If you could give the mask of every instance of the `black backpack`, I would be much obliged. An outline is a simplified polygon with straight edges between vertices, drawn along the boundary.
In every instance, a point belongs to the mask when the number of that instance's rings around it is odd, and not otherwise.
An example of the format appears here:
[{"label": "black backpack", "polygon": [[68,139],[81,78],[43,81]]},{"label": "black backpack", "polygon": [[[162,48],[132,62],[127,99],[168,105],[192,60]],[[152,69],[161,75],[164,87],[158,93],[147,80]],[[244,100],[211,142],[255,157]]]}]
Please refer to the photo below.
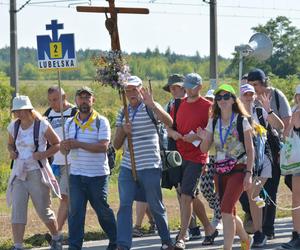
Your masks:
[{"label": "black backpack", "polygon": [[[39,119],[35,119],[34,121],[33,136],[34,143],[35,147],[35,151],[33,152],[37,152],[39,147],[39,137],[40,125],[41,121]],[[16,151],[16,146],[15,144],[17,137],[20,126],[21,120],[19,119],[15,121],[14,126],[14,147]],[[38,165],[39,163],[40,168],[43,168],[43,166],[40,160],[38,160]],[[11,164],[11,170],[13,167],[14,159],[13,161],[12,159]]]}]

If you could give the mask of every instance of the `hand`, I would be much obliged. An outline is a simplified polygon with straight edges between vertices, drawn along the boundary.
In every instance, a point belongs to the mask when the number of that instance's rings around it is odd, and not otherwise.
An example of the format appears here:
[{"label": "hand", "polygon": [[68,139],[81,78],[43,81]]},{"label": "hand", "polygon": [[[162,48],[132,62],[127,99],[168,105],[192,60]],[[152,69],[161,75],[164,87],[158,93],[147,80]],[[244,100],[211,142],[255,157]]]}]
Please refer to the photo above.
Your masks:
[{"label": "hand", "polygon": [[9,151],[10,157],[13,161],[14,160],[17,159],[18,155],[18,152],[16,151],[10,151],[12,150]]},{"label": "hand", "polygon": [[155,105],[153,98],[153,96],[149,89],[144,87],[139,90],[141,91],[139,91],[143,99],[143,101],[148,107],[153,108]]},{"label": "hand", "polygon": [[268,94],[264,93],[260,95],[259,94],[258,99],[264,109],[268,112],[271,110],[270,107],[270,93]]},{"label": "hand", "polygon": [[202,129],[200,126],[197,130],[197,136],[202,140],[204,140],[206,136],[207,133],[205,129]]},{"label": "hand", "polygon": [[245,191],[249,190],[251,188],[252,182],[252,174],[247,172],[244,178],[243,184],[244,190]]},{"label": "hand", "polygon": [[34,160],[41,160],[45,158],[44,153],[45,152],[34,152],[32,155]]},{"label": "hand", "polygon": [[184,141],[189,143],[193,143],[194,141],[199,139],[197,135],[198,134],[186,134],[188,135],[184,135],[183,138]]},{"label": "hand", "polygon": [[72,150],[70,149],[75,149],[79,148],[79,142],[77,140],[73,139],[66,139],[68,140],[64,140],[60,142],[60,147],[67,151]]},{"label": "hand", "polygon": [[124,133],[127,135],[132,133],[132,126],[130,121],[129,123],[125,123],[123,126]]},{"label": "hand", "polygon": [[171,136],[175,141],[180,140],[178,139],[183,139],[183,136],[179,133],[176,131],[172,131]]}]

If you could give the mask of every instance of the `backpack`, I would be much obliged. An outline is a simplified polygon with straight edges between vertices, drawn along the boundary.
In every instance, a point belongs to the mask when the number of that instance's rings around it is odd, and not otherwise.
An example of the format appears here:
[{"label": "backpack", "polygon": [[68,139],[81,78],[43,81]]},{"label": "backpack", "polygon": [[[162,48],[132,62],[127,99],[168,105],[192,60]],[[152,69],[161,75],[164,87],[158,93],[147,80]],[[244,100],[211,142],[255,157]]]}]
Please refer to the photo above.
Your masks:
[{"label": "backpack", "polygon": [[[53,116],[49,117],[49,115],[52,109],[50,106],[45,112],[43,115],[43,116],[47,117],[47,119],[51,125],[52,120],[54,119],[61,118],[61,115],[57,116]],[[76,114],[78,110],[79,109],[75,106],[73,107],[72,107],[70,115],[65,115],[62,117],[67,118],[74,117]],[[48,160],[49,164],[51,165],[53,163],[54,159],[54,155],[48,158]],[[48,141],[47,142],[47,150],[50,146],[50,145]]]},{"label": "backpack", "polygon": [[[255,133],[252,137],[255,153],[255,159],[254,170],[253,172],[255,176],[260,175],[263,169],[263,167],[265,152],[266,138],[261,135],[257,133]],[[237,119],[237,129],[239,140],[243,145],[245,150],[244,134],[243,127],[243,118],[245,117],[238,114]],[[215,129],[216,124],[218,120],[218,119],[214,119],[213,122],[213,132]],[[246,153],[247,152],[245,152],[240,155],[236,158],[238,159],[242,158]],[[252,120],[249,116],[248,120],[250,124],[252,124]],[[259,126],[261,125],[256,125]]]},{"label": "backpack", "polygon": [[[39,119],[35,119],[34,121],[33,136],[34,143],[35,147],[35,151],[33,152],[37,152],[39,147],[39,137],[40,125],[41,121]],[[15,121],[14,126],[14,147],[16,150],[16,145],[15,145],[18,133],[20,126],[21,120],[19,119]],[[39,163],[40,168],[43,168],[43,166],[40,160],[38,160],[38,165]],[[11,164],[11,170],[13,167],[14,159],[13,161],[12,159]]]},{"label": "backpack", "polygon": [[[115,149],[110,141],[108,146],[107,153],[108,163],[110,170],[110,174],[112,174],[112,169],[115,168],[116,162],[116,153]],[[96,118],[96,123],[97,133],[99,133],[100,125],[100,119],[98,115]],[[68,131],[70,128],[70,126],[73,121],[75,116],[73,116],[71,121],[69,122]]]}]

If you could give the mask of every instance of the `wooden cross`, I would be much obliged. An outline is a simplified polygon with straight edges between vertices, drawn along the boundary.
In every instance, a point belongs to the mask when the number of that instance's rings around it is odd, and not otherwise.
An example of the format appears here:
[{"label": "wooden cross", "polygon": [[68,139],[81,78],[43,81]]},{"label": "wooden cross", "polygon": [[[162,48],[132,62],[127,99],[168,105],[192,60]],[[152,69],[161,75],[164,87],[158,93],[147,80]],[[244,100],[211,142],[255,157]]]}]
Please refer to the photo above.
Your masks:
[{"label": "wooden cross", "polygon": [[[112,50],[120,51],[121,49],[118,30],[117,21],[117,14],[149,14],[149,10],[145,8],[133,8],[115,7],[114,0],[105,0],[109,2],[109,7],[103,7],[81,6],[77,6],[76,8],[78,12],[86,12],[101,13],[105,13],[106,18],[105,25],[110,35],[111,39],[111,46]],[[135,163],[133,147],[132,140],[132,136],[129,134],[127,137],[128,142],[128,146],[130,154],[132,170],[132,174],[135,181],[137,181],[136,167]],[[124,115],[126,123],[129,123],[129,118],[126,99],[125,92],[124,88],[122,88],[121,93],[123,101],[124,111]],[[108,18],[108,12],[111,15]]]}]

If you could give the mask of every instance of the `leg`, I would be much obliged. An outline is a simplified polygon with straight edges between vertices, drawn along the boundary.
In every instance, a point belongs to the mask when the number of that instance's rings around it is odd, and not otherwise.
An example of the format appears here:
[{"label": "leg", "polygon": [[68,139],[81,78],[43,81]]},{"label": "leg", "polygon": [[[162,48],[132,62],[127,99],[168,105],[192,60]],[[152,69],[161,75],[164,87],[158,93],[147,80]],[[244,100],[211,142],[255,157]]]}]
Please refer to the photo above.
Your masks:
[{"label": "leg", "polygon": [[[266,182],[265,186],[264,187],[267,192],[272,200],[276,203],[277,194],[280,178],[280,169],[278,161],[279,160],[275,161],[275,159],[272,165],[272,178],[269,178]],[[274,237],[274,223],[276,215],[276,207],[271,202],[267,204],[266,205],[263,213],[263,230],[264,234],[268,236],[270,238]]]},{"label": "leg", "polygon": [[172,242],[170,236],[168,225],[166,210],[164,205],[162,201],[162,194],[160,185],[161,171],[160,169],[148,169],[146,170],[142,170],[138,172],[138,177],[140,181],[140,185],[144,188],[148,205],[153,216],[158,230],[159,235],[163,244],[169,244]]},{"label": "leg", "polygon": [[[294,208],[300,206],[300,175],[298,176],[293,176],[292,181],[292,191],[293,189],[292,196],[292,207]],[[298,209],[292,211],[293,224],[294,230],[295,231],[299,234],[300,234],[300,210]]]},{"label": "leg", "polygon": [[87,181],[88,191],[87,195],[91,205],[95,211],[97,215],[99,223],[108,237],[109,239],[109,243],[116,246],[116,223],[113,211],[109,206],[107,202],[108,190],[108,184],[109,176],[101,176],[99,177],[85,177],[86,181]]},{"label": "leg", "polygon": [[86,196],[87,188],[86,183],[83,182],[83,176],[70,175],[69,181],[70,187],[70,210],[68,218],[69,242],[69,250],[81,249],[83,241],[84,233],[84,227],[86,211],[87,201],[87,194]]},{"label": "leg", "polygon": [[224,238],[224,250],[231,250],[232,248],[233,241],[235,234],[236,230],[235,221],[235,216],[231,213],[222,213],[223,230]]},{"label": "leg", "polygon": [[181,223],[180,232],[178,236],[178,240],[184,240],[190,221],[193,209],[193,204],[192,197],[188,195],[184,194],[181,194]]},{"label": "leg", "polygon": [[135,225],[138,227],[141,227],[142,226],[142,222],[147,210],[148,204],[145,202],[136,201],[136,221]]},{"label": "leg", "polygon": [[61,199],[57,215],[58,230],[61,231],[62,231],[63,227],[68,216],[68,202],[69,204],[68,193],[69,188],[68,185],[68,175],[67,168],[65,165],[61,165],[60,168],[60,181],[59,183],[62,196],[62,201]]},{"label": "leg", "polygon": [[132,248],[131,247],[132,241],[132,206],[136,191],[137,185],[132,176],[131,171],[132,170],[121,167],[118,182],[119,197],[120,201],[120,205],[117,216],[117,242],[118,246],[128,249]]}]

